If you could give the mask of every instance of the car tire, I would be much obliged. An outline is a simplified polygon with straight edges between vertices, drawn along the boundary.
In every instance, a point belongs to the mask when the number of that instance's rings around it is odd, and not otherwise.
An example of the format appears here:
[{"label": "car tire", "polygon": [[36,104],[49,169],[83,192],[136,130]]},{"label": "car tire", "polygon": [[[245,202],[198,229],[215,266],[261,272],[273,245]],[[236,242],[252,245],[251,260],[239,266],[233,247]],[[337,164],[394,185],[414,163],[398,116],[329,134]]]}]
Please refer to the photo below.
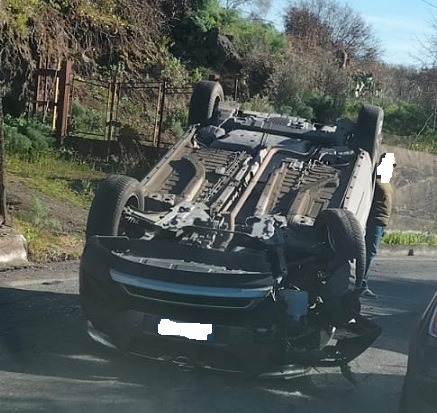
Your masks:
[{"label": "car tire", "polygon": [[205,126],[216,123],[219,115],[219,105],[224,99],[224,93],[220,83],[213,81],[200,81],[195,87],[192,94],[189,107],[188,123],[189,125],[198,124]]},{"label": "car tire", "polygon": [[379,145],[381,142],[381,135],[384,113],[381,107],[370,105],[366,105],[361,108],[359,113],[352,141],[352,145],[353,149],[361,149],[368,152],[373,162],[376,163],[377,159]]},{"label": "car tire", "polygon": [[332,264],[333,270],[350,260],[355,259],[355,280],[356,286],[360,287],[364,276],[366,263],[366,249],[364,236],[362,228],[359,222],[355,216],[351,211],[344,209],[336,209],[332,208],[323,210],[316,219],[315,225],[326,242],[334,253],[334,259]]},{"label": "car tire", "polygon": [[110,236],[125,235],[129,235],[128,226],[124,226],[122,220],[123,210],[127,205],[140,210],[144,209],[144,198],[142,195],[142,189],[140,184],[136,179],[121,175],[112,175],[104,181],[99,187],[92,202],[89,213],[86,228],[86,237],[88,238],[94,235]]}]

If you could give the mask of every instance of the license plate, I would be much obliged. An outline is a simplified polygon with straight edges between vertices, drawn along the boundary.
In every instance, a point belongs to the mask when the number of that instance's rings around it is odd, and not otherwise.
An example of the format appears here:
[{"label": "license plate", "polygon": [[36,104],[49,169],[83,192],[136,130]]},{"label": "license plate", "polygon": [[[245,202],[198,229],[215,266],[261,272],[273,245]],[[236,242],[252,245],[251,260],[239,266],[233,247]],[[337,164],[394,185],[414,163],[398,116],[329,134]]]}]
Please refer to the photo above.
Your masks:
[{"label": "license plate", "polygon": [[192,340],[207,341],[213,340],[212,339],[213,328],[212,324],[189,323],[181,322],[174,321],[166,319],[161,319],[158,325],[158,332],[160,335],[171,336],[175,336],[184,337]]}]

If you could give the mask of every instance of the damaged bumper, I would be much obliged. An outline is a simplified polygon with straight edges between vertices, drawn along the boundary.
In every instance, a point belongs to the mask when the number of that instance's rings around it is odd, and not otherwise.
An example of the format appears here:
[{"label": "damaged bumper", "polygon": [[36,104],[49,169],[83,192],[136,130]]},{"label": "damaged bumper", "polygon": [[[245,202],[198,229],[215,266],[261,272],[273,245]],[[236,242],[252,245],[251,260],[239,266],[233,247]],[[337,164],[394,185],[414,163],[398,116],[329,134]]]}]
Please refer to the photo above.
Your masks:
[{"label": "damaged bumper", "polygon": [[[263,377],[288,377],[302,374],[313,366],[342,367],[366,350],[381,333],[381,328],[360,315],[358,296],[348,292],[347,306],[340,314],[349,314],[343,321],[333,322],[327,315],[327,307],[317,306],[308,312],[308,302],[297,305],[298,295],[307,296],[306,292],[292,290],[293,317],[288,314],[287,302],[282,301],[270,273],[262,271],[254,260],[244,271],[221,271],[219,266],[208,266],[208,271],[201,265],[182,259],[180,264],[143,258],[148,254],[141,250],[141,260],[127,260],[119,252],[125,250],[126,239],[119,238],[109,239],[95,237],[88,242],[81,260],[80,277],[80,292],[83,310],[88,321],[88,334],[97,342],[118,351],[154,360],[171,362],[181,370],[194,368],[243,373]],[[215,258],[202,251],[204,261]],[[193,260],[197,251],[191,248],[189,251]],[[184,254],[183,247],[171,254]],[[110,242],[111,248],[104,247],[105,242]]]},{"label": "damaged bumper", "polygon": [[161,317],[132,310],[118,312],[97,304],[83,301],[84,312],[94,321],[88,321],[88,333],[91,338],[108,348],[151,360],[170,363],[182,371],[188,371],[197,368],[216,371],[245,374],[262,378],[294,377],[306,373],[311,367],[343,367],[367,349],[381,333],[381,328],[363,317],[342,329],[341,335],[349,337],[337,338],[338,332],[327,335],[328,344],[320,349],[310,350],[294,349],[288,345],[286,341],[272,335],[272,330],[251,328],[242,326],[212,325],[212,337],[203,341],[174,336],[163,336],[158,333]]}]

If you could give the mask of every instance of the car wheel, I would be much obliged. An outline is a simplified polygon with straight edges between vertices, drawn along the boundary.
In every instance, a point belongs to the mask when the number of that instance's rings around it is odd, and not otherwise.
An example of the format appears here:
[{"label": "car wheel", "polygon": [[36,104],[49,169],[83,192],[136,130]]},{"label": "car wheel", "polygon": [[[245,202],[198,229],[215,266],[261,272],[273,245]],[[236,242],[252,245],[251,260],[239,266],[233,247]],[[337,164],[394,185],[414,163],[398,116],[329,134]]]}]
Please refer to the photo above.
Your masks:
[{"label": "car wheel", "polygon": [[316,220],[315,226],[334,253],[333,268],[336,268],[348,261],[354,259],[356,260],[355,269],[356,285],[360,286],[365,272],[366,258],[366,250],[364,236],[362,228],[356,217],[351,211],[344,209],[325,209],[319,215]]},{"label": "car wheel", "polygon": [[219,108],[220,102],[223,102],[224,98],[224,93],[222,87],[218,82],[212,81],[200,81],[195,87],[192,94],[189,107],[188,123],[189,125],[200,124],[204,126],[215,123],[217,121],[219,114]]},{"label": "car wheel", "polygon": [[126,206],[141,210],[144,209],[144,199],[142,195],[140,183],[135,179],[130,177],[119,175],[112,175],[100,185],[92,202],[88,217],[86,229],[86,237],[97,235],[110,236],[125,235],[129,236],[129,223],[123,219],[123,211]]},{"label": "car wheel", "polygon": [[370,105],[366,105],[361,108],[359,113],[351,146],[355,149],[362,149],[368,152],[373,162],[376,162],[378,148],[381,140],[381,136],[384,114],[381,107]]}]

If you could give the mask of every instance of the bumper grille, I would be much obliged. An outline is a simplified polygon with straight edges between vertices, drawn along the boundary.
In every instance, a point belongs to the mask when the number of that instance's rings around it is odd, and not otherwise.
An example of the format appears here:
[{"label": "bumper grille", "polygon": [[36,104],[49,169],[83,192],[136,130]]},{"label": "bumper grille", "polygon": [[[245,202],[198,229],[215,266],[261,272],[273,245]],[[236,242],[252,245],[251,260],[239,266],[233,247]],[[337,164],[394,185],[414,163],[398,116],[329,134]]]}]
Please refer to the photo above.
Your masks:
[{"label": "bumper grille", "polygon": [[149,300],[157,301],[186,306],[232,309],[249,309],[256,305],[259,300],[243,298],[205,297],[156,291],[124,284],[122,284],[124,291],[129,295]]}]

